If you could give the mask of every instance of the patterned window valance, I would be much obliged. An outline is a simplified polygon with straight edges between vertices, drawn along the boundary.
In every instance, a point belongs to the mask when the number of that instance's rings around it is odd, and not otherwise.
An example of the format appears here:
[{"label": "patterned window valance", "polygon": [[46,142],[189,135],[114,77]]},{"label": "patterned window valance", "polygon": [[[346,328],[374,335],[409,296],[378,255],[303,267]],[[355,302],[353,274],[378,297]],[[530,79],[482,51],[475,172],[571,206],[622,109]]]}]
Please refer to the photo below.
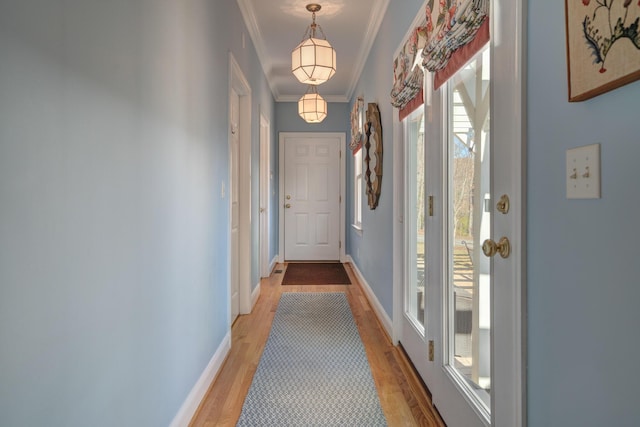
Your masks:
[{"label": "patterned window valance", "polygon": [[490,0],[430,0],[427,2],[426,13],[427,43],[422,53],[424,69],[435,73],[434,86],[435,90],[467,62],[472,57],[489,41],[489,22]]},{"label": "patterned window valance", "polygon": [[394,84],[391,93],[391,104],[396,107],[402,110],[413,100],[422,93],[424,74],[422,68],[416,64],[416,59],[418,52],[426,45],[426,27],[420,26],[414,30],[397,57],[395,59],[393,64],[394,74]]},{"label": "patterned window valance", "polygon": [[354,155],[358,152],[362,146],[364,119],[365,112],[364,111],[364,98],[360,96],[356,99],[354,103],[350,114],[351,132],[351,141],[349,145],[350,149],[352,150]]}]

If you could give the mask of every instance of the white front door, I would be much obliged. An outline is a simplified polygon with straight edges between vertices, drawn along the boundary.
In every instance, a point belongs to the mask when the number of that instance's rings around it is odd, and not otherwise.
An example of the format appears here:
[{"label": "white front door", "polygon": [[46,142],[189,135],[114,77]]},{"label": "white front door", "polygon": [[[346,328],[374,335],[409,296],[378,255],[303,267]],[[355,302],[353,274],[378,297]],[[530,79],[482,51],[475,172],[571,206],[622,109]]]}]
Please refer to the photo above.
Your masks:
[{"label": "white front door", "polygon": [[282,202],[284,210],[284,257],[286,261],[307,260],[341,260],[341,235],[340,231],[341,215],[341,149],[344,142],[344,136],[332,134],[285,134],[281,141],[281,148],[284,152],[284,162],[281,166],[284,172]]}]

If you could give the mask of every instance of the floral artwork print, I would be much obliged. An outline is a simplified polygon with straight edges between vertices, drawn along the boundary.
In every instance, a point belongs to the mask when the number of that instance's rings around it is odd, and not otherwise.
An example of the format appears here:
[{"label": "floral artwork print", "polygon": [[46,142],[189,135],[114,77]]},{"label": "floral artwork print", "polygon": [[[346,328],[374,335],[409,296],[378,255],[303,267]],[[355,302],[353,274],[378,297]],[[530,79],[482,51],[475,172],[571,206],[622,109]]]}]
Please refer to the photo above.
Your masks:
[{"label": "floral artwork print", "polygon": [[567,46],[569,77],[569,101],[582,101],[629,83],[640,78],[640,0],[565,0],[567,28]]},{"label": "floral artwork print", "polygon": [[[636,49],[640,49],[640,35],[638,32],[638,26],[640,18],[636,16],[632,22],[627,22],[629,17],[629,8],[633,0],[617,0],[594,0],[596,6],[592,14],[587,14],[584,19],[583,24],[583,29],[586,42],[594,57],[594,63],[600,65],[599,73],[606,73],[605,63],[608,53],[615,43],[625,38],[629,39],[632,42]],[[591,0],[581,0],[584,6],[590,6]],[[614,3],[622,4],[622,10],[613,8]],[[640,1],[634,6],[640,7]]]}]

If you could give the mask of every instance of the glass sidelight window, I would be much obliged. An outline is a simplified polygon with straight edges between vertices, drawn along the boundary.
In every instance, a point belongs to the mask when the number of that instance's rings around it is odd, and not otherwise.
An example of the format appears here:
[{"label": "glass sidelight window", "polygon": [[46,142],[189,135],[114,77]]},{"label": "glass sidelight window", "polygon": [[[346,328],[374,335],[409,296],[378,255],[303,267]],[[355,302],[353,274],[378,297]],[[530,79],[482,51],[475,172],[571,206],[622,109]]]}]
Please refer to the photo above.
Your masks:
[{"label": "glass sidelight window", "polygon": [[425,315],[425,282],[426,264],[425,235],[425,167],[424,132],[424,113],[423,108],[419,108],[404,120],[407,166],[406,164],[407,190],[406,196],[407,216],[407,263],[408,267],[405,291],[405,314],[418,330],[424,335]]},{"label": "glass sidelight window", "polygon": [[445,239],[447,259],[446,317],[448,341],[447,345],[448,367],[463,387],[486,411],[490,410],[491,347],[490,264],[489,259],[481,255],[482,241],[490,236],[491,206],[490,181],[490,81],[489,50],[487,49],[456,74],[447,84],[447,102],[448,130],[447,134],[448,156],[448,222]]}]

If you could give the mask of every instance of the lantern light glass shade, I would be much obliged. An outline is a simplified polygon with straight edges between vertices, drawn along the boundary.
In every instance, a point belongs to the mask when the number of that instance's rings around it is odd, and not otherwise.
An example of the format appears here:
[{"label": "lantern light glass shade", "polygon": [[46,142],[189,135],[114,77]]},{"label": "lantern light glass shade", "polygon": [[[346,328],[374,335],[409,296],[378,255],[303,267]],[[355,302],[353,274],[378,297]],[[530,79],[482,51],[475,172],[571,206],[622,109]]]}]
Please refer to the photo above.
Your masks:
[{"label": "lantern light glass shade", "polygon": [[298,100],[298,114],[308,123],[319,123],[323,121],[327,115],[327,102],[319,95],[315,86],[309,86],[308,92]]},{"label": "lantern light glass shade", "polygon": [[319,85],[329,80],[336,73],[336,53],[334,49],[327,40],[313,37],[309,37],[300,43],[292,52],[292,72],[301,83],[313,85]]}]

